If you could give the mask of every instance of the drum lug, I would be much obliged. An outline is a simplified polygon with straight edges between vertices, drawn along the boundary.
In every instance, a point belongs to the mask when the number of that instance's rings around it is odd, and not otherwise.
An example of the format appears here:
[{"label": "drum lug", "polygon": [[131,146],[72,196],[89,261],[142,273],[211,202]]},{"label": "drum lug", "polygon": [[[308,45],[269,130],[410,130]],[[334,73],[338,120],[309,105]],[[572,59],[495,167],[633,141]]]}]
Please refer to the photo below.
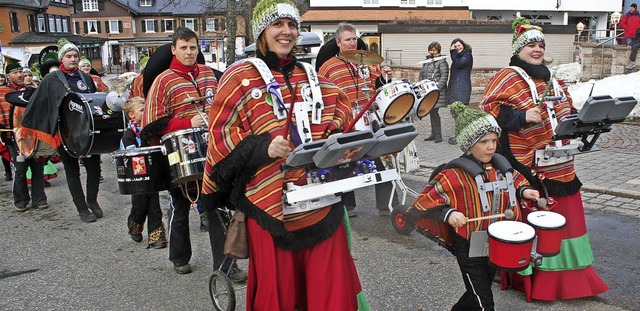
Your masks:
[{"label": "drum lug", "polygon": [[543,256],[540,254],[536,252],[532,252],[531,254],[530,261],[533,266],[534,267],[538,267],[542,265]]},{"label": "drum lug", "polygon": [[164,145],[160,147],[160,149],[162,153],[162,154],[166,156],[167,154],[167,150],[165,146]]}]

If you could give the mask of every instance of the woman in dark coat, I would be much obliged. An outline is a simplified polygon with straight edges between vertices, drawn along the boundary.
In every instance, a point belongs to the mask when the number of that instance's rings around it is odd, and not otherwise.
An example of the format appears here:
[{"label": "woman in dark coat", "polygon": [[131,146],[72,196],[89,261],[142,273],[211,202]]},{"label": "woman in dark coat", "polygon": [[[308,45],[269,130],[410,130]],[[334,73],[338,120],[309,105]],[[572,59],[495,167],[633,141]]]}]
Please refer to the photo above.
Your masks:
[{"label": "woman in dark coat", "polygon": [[437,87],[440,94],[437,104],[429,111],[431,127],[431,134],[424,141],[434,141],[434,143],[438,143],[442,141],[441,124],[441,120],[438,111],[439,108],[447,107],[446,93],[447,89],[447,82],[449,75],[449,69],[446,57],[441,55],[441,45],[437,42],[431,42],[428,46],[428,54],[418,77],[420,81],[427,79],[431,80],[437,83]]},{"label": "woman in dark coat", "polygon": [[[472,48],[460,38],[457,38],[452,41],[450,51],[452,61],[448,88],[447,101],[450,104],[457,101],[460,101],[466,105],[468,105],[470,101],[471,89],[471,72],[473,65]],[[449,139],[449,144],[456,144],[456,139],[455,136]]]}]

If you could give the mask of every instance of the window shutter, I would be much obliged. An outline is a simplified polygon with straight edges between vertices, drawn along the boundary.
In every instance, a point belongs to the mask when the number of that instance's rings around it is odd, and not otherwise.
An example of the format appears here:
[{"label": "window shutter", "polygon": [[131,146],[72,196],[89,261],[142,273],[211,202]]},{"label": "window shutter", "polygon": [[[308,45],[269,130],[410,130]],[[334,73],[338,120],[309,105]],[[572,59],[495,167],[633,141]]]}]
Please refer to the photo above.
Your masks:
[{"label": "window shutter", "polygon": [[87,21],[83,21],[83,33],[86,34],[88,33],[88,25]]},{"label": "window shutter", "polygon": [[194,31],[197,32],[198,30],[198,19],[194,19]]},{"label": "window shutter", "polygon": [[206,18],[202,20],[202,32],[205,32],[206,30],[207,20]]},{"label": "window shutter", "polygon": [[145,20],[141,20],[141,30],[143,33],[146,32],[146,22]]},{"label": "window shutter", "polygon": [[118,33],[122,33],[123,31],[123,26],[122,21],[118,21]]},{"label": "window shutter", "polygon": [[98,22],[96,22],[97,28],[97,32],[98,34],[101,33],[101,24],[98,20]]},{"label": "window shutter", "polygon": [[185,27],[186,24],[184,19],[182,19],[181,22],[181,27]]},{"label": "window shutter", "polygon": [[104,22],[105,26],[105,31],[106,33],[110,33],[110,22],[108,21],[106,21]]},{"label": "window shutter", "polygon": [[154,32],[157,32],[159,28],[158,27],[158,21],[156,20],[154,20]]},{"label": "window shutter", "polygon": [[162,20],[160,24],[160,31],[163,32],[165,31],[165,20]]},{"label": "window shutter", "polygon": [[[98,0],[98,10],[100,11],[104,11],[105,9],[105,4],[104,0]],[[80,0],[79,2],[81,2]]]}]

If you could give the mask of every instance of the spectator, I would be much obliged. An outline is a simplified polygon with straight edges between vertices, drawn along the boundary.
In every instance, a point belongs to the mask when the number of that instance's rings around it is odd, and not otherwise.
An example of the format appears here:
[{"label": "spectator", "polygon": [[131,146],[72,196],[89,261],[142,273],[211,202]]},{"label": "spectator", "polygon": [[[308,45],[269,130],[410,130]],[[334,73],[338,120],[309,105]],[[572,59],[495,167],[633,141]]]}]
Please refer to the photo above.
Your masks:
[{"label": "spectator", "polygon": [[431,135],[424,139],[426,141],[434,141],[434,143],[438,143],[442,141],[441,124],[441,120],[439,114],[439,108],[446,107],[447,103],[446,97],[447,83],[449,76],[449,69],[446,57],[441,55],[441,45],[437,42],[431,42],[428,46],[428,54],[419,75],[419,80],[429,79],[437,83],[437,87],[440,94],[438,101],[434,107],[429,112],[431,127]]},{"label": "spectator", "polygon": [[620,27],[624,29],[624,34],[626,45],[631,46],[632,41],[637,37],[636,32],[640,26],[640,17],[639,13],[637,9],[637,4],[633,3],[630,7],[629,11],[622,16],[620,23]]},{"label": "spectator", "polygon": [[[447,98],[448,104],[459,101],[466,105],[468,105],[470,101],[471,87],[471,72],[473,65],[472,48],[460,38],[457,38],[452,41],[450,49],[450,53],[452,61],[449,80]],[[456,144],[456,139],[455,136],[448,139],[449,144]]]}]

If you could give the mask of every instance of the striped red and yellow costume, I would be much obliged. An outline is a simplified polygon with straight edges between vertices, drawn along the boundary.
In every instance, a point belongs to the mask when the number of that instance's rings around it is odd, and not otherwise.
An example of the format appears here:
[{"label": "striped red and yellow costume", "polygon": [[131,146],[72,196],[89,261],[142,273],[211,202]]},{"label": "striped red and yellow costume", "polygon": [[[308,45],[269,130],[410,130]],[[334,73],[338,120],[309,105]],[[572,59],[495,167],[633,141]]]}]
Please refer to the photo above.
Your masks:
[{"label": "striped red and yellow costume", "polygon": [[[510,282],[513,287],[522,289],[526,294],[528,299],[549,300],[578,298],[598,295],[608,289],[592,267],[594,260],[586,228],[584,210],[580,193],[581,184],[576,175],[573,161],[544,167],[534,166],[535,149],[543,149],[552,142],[553,131],[546,109],[541,109],[542,124],[527,123],[522,128],[511,128],[506,125],[512,119],[513,111],[523,112],[538,106],[532,99],[531,91],[525,80],[512,69],[506,68],[501,70],[489,81],[481,102],[482,109],[494,116],[503,130],[498,151],[502,154],[543,194],[543,186],[558,203],[553,211],[562,214],[567,219],[560,255],[544,258],[541,266],[533,271],[529,269],[519,274],[503,274],[503,288],[507,287]],[[564,82],[558,81],[567,98],[554,104],[558,121],[576,112]],[[541,79],[532,77],[540,98],[547,87],[547,82]],[[548,95],[556,95],[551,87]]]},{"label": "striped red and yellow costume", "polygon": [[[247,310],[286,310],[313,306],[320,310],[353,310],[357,308],[356,296],[361,287],[348,247],[343,219],[344,209],[338,204],[298,214],[283,215],[283,190],[287,182],[306,183],[304,170],[281,171],[281,166],[286,162],[283,158],[272,159],[268,156],[267,149],[272,139],[279,135],[289,139],[286,134],[287,118],[277,120],[273,106],[278,104],[268,95],[265,82],[253,64],[247,62],[233,64],[222,76],[213,108],[210,113],[209,141],[203,186],[205,198],[213,196],[213,201],[228,205],[246,214],[250,252],[247,288]],[[327,138],[330,133],[338,132],[351,118],[349,102],[345,94],[324,78],[319,79],[324,105],[320,124],[311,124],[312,138],[316,141]],[[268,51],[268,56],[259,55],[268,65],[278,84],[285,104],[302,101],[302,89],[310,85],[305,70],[295,63],[295,58],[281,66],[276,55]]]},{"label": "striped red and yellow costume", "polygon": [[145,98],[144,94],[143,93],[143,75],[141,72],[139,75],[135,77],[131,83],[130,94],[129,98],[138,97]]},{"label": "striped red and yellow costume", "polygon": [[368,65],[370,76],[364,79],[358,75],[359,65],[351,63],[343,59],[338,56],[334,56],[323,64],[319,69],[318,74],[326,78],[340,88],[347,96],[353,108],[357,105],[362,107],[367,103],[368,99],[366,95],[360,88],[365,85],[369,87],[368,95],[371,97],[375,95],[376,88],[382,84],[377,85],[378,78],[382,75],[378,65]]}]

